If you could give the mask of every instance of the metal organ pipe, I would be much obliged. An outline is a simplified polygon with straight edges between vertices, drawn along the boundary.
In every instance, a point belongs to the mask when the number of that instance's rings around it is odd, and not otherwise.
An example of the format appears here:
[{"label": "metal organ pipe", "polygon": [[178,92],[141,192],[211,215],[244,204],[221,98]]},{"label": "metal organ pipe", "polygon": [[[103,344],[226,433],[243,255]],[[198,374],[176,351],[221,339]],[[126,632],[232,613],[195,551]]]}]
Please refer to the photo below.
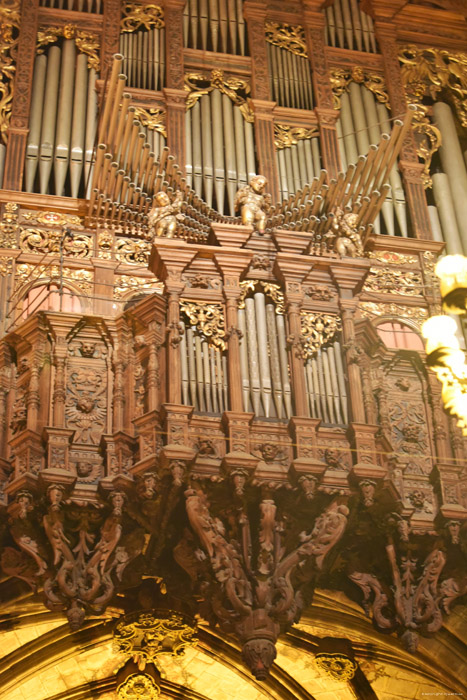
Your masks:
[{"label": "metal organ pipe", "polygon": [[321,171],[321,159],[319,149],[319,138],[313,138],[311,139],[300,139],[296,144],[283,148],[276,148],[276,160],[279,177],[279,182],[282,199],[286,199],[312,181],[315,175]]},{"label": "metal organ pipe", "polygon": [[313,106],[312,80],[309,62],[307,58],[298,55],[284,48],[275,45],[268,42],[267,48],[272,98],[281,106],[312,110]]},{"label": "metal organ pipe", "polygon": [[375,36],[372,18],[360,9],[358,0],[335,0],[333,5],[325,9],[326,40],[329,45],[336,47],[376,53],[377,51]]},{"label": "metal organ pipe", "polygon": [[180,343],[182,390],[182,400],[185,405],[193,405],[197,411],[218,413],[226,409],[228,405],[226,397],[227,388],[226,373],[227,369],[223,361],[224,357],[219,349],[214,347],[203,337],[199,334],[195,327],[186,324]]},{"label": "metal organ pipe", "polygon": [[[28,139],[26,148],[25,179],[24,186],[26,191],[31,192],[39,190],[41,194],[54,194],[78,197],[91,171],[96,128],[96,118],[97,102],[95,90],[96,71],[87,67],[87,56],[77,52],[74,40],[65,39],[61,48],[53,45],[49,47],[46,54],[37,56],[35,64]],[[39,169],[39,187],[35,180]],[[87,195],[93,194],[90,186]]]},{"label": "metal organ pipe", "polygon": [[242,0],[187,0],[184,17],[184,37],[185,47],[246,56],[245,24],[243,16]]},{"label": "metal organ pipe", "polygon": [[312,357],[305,362],[305,372],[306,386],[311,416],[317,418],[321,418],[324,422],[334,424],[346,424],[348,420],[347,395],[342,354],[340,343],[336,341],[332,345],[322,348]]}]

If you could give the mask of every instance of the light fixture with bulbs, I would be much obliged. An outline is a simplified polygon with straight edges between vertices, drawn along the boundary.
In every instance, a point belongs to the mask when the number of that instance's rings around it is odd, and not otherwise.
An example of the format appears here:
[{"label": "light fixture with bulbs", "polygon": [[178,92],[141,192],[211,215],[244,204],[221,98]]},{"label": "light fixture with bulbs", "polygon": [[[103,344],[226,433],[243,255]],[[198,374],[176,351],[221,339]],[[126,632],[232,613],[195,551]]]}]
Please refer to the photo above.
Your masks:
[{"label": "light fixture with bulbs", "polygon": [[[463,430],[463,434],[467,436],[467,366],[465,354],[461,349],[458,338],[456,337],[457,325],[454,319],[446,315],[440,315],[429,318],[422,326],[422,334],[426,341],[427,364],[436,374],[442,385],[441,395],[444,406],[447,411],[458,419],[457,425]],[[467,291],[467,258],[460,255],[453,255],[442,258],[435,267],[435,274],[439,277],[443,306],[446,312],[460,315],[466,313]]]}]

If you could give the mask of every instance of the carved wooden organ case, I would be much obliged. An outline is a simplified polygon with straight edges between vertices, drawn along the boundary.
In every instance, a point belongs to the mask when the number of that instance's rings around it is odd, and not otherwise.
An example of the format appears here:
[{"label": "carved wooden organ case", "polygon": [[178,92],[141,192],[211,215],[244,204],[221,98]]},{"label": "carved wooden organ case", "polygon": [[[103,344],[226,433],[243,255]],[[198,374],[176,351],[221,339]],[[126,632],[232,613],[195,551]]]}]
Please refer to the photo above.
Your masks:
[{"label": "carved wooden organ case", "polygon": [[[395,3],[391,22],[378,0],[336,0],[323,9],[317,0],[287,3],[166,1],[160,5],[72,0],[64,7],[51,0],[1,7],[2,35],[0,128],[2,177],[0,235],[1,346],[0,363],[0,463],[2,478],[1,566],[5,573],[41,590],[48,608],[64,611],[74,629],[140,584],[143,575],[164,580],[171,601],[239,639],[247,666],[262,680],[273,662],[277,637],[299,619],[316,586],[336,587],[361,604],[381,631],[397,633],[408,650],[416,650],[418,635],[436,633],[452,603],[466,594],[465,523],[467,516],[466,449],[459,431],[442,410],[438,382],[425,368],[419,327],[439,303],[432,268],[444,241],[450,252],[465,252],[467,175],[463,159],[467,65],[463,19],[436,8],[427,12],[423,47],[418,46],[419,16],[411,4]],[[244,224],[236,214],[236,194],[258,172],[267,178],[271,201],[265,232]],[[148,216],[156,193],[182,198],[175,236],[152,239]],[[339,249],[331,234],[338,207],[357,216],[362,249]],[[415,104],[411,128],[403,121],[408,102]]]}]

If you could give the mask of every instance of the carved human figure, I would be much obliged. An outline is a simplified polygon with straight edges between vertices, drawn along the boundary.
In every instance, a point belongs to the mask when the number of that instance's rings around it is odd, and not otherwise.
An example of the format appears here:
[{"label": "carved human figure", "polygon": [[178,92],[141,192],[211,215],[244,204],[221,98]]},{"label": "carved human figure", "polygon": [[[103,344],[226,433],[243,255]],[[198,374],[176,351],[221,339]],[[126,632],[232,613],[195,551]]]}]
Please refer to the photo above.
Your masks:
[{"label": "carved human figure", "polygon": [[360,236],[357,230],[358,215],[354,213],[350,212],[345,213],[341,208],[337,208],[331,226],[330,231],[326,234],[326,238],[330,239],[336,252],[342,257],[348,256],[351,257],[363,256],[364,252]]},{"label": "carved human figure", "polygon": [[153,238],[158,237],[174,238],[177,226],[177,222],[183,220],[183,216],[180,211],[183,197],[181,192],[177,192],[172,202],[166,192],[158,192],[155,197],[153,206],[148,216],[149,230]]},{"label": "carved human figure", "polygon": [[271,203],[270,195],[264,193],[267,182],[266,178],[260,175],[256,175],[251,178],[249,185],[243,187],[238,190],[235,197],[235,209],[240,209],[243,225],[253,225],[260,233],[264,233],[266,227],[267,213]]}]

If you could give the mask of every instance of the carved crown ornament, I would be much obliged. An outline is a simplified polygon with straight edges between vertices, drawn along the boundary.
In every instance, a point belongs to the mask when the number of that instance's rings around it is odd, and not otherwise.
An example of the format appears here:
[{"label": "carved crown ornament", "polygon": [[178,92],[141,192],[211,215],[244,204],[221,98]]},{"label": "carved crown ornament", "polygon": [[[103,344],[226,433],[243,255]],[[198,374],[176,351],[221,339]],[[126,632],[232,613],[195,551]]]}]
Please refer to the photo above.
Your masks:
[{"label": "carved crown ornament", "polygon": [[120,24],[121,32],[133,32],[143,28],[147,30],[155,28],[160,29],[165,26],[163,9],[159,6],[155,4],[145,4],[125,2],[122,6],[122,18]]},{"label": "carved crown ornament", "polygon": [[289,51],[304,58],[308,57],[304,30],[302,26],[296,24],[295,26],[276,22],[267,22],[265,26],[265,34],[267,42]]},{"label": "carved crown ornament", "polygon": [[330,78],[334,99],[334,104],[336,109],[340,109],[340,97],[344,92],[348,92],[350,83],[354,82],[362,85],[372,92],[380,103],[389,105],[389,97],[387,93],[384,78],[380,75],[376,73],[371,73],[359,66],[355,66],[352,70],[337,68],[332,70]]},{"label": "carved crown ornament", "polygon": [[249,82],[245,79],[231,76],[226,77],[223,70],[219,69],[213,69],[210,74],[193,72],[185,74],[185,91],[187,92],[186,105],[187,110],[193,107],[201,97],[207,95],[216,89],[227,96],[232,101],[234,105],[238,106],[244,118],[248,122],[254,122],[254,115],[248,101],[251,90]]},{"label": "carved crown ornament", "polygon": [[40,54],[44,52],[46,46],[55,42],[61,37],[68,39],[74,39],[78,52],[88,55],[88,68],[94,68],[98,73],[100,66],[99,57],[100,43],[98,35],[82,31],[76,25],[68,24],[64,26],[54,27],[44,27],[39,29],[37,37],[37,53]]}]

